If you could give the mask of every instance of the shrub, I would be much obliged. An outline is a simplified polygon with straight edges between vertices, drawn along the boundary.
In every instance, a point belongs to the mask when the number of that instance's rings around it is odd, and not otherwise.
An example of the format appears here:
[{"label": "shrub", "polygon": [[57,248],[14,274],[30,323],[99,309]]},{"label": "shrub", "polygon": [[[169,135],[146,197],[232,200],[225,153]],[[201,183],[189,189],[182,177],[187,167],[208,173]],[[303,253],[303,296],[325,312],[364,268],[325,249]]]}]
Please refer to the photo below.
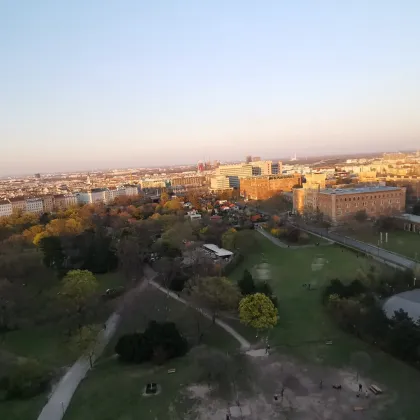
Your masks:
[{"label": "shrub", "polygon": [[242,295],[246,295],[255,293],[256,291],[256,287],[255,283],[251,274],[248,270],[245,270],[244,273],[243,278],[238,282],[238,286],[240,290]]},{"label": "shrub", "polygon": [[225,265],[222,271],[222,275],[225,276],[229,275],[244,259],[243,255],[239,253],[236,253],[229,263]]},{"label": "shrub", "polygon": [[115,350],[123,362],[140,363],[151,360],[157,364],[161,364],[168,359],[183,356],[188,350],[188,344],[184,337],[178,331],[175,324],[170,322],[164,323],[159,323],[155,321],[151,321],[144,333],[137,333],[125,335],[118,340]]},{"label": "shrub", "polygon": [[180,292],[184,289],[185,285],[188,280],[188,276],[186,274],[182,273],[176,273],[175,277],[172,279],[169,285],[169,289],[170,289],[176,292]]},{"label": "shrub", "polygon": [[8,375],[2,379],[0,386],[4,393],[6,399],[23,399],[32,397],[44,391],[48,386],[50,379],[50,374],[38,361],[31,359],[26,359],[23,361],[19,361],[13,365]]},{"label": "shrub", "polygon": [[278,304],[278,300],[276,296],[275,296],[271,287],[266,281],[262,282],[258,282],[256,285],[256,293],[261,293],[265,295],[272,301],[273,305],[277,308]]}]

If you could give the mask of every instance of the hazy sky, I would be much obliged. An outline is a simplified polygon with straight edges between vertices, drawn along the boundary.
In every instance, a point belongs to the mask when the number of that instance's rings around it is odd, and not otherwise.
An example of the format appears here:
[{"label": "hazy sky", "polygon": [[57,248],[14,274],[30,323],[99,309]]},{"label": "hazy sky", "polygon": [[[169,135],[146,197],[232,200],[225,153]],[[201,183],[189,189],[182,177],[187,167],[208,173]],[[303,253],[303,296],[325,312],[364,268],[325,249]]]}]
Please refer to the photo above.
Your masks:
[{"label": "hazy sky", "polygon": [[0,174],[193,162],[204,158],[237,159],[249,154],[265,157],[327,153],[420,147],[420,0],[254,0],[70,0],[0,0]]}]

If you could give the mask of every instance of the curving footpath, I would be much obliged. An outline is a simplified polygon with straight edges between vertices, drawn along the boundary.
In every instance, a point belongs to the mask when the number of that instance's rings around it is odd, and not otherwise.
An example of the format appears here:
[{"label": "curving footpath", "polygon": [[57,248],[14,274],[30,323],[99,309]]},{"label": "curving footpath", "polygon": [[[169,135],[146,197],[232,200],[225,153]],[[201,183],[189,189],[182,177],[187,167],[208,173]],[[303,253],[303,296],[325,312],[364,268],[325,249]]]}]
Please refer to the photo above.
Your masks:
[{"label": "curving footpath", "polygon": [[[61,379],[50,396],[48,401],[36,420],[60,420],[62,419],[79,384],[86,376],[90,368],[90,363],[88,358],[83,356],[79,358]],[[140,285],[130,292],[136,294],[143,291],[149,284],[176,300],[199,311],[205,317],[212,320],[212,316],[204,310],[195,307],[169,290],[161,286],[153,280],[157,273],[149,267],[145,267],[145,279]],[[106,346],[114,335],[120,322],[121,315],[116,310],[109,318],[106,323],[106,328],[100,332],[96,349],[92,362],[99,358]],[[241,350],[247,350],[252,346],[247,340],[231,327],[217,318],[214,322],[235,338],[241,344]]]},{"label": "curving footpath", "polygon": [[[38,420],[61,420],[64,416],[73,395],[81,381],[83,380],[90,369],[90,363],[88,357],[82,356],[72,366],[61,379],[50,396],[48,401],[38,416]],[[115,333],[120,321],[120,314],[116,310],[108,319],[105,324],[106,328],[99,333],[94,357],[92,357],[92,364],[99,357]],[[145,289],[148,284],[148,280],[146,278],[140,285],[130,292],[140,292]]]},{"label": "curving footpath", "polygon": [[[206,319],[213,320],[212,315],[206,311],[200,308],[197,308],[193,305],[187,301],[180,297],[175,293],[163,287],[154,281],[149,281],[149,284],[176,300],[200,312]],[[251,345],[248,341],[235,330],[230,326],[221,320],[216,318],[215,323],[222,328],[231,335],[239,342],[241,346],[241,350],[250,350]]]}]

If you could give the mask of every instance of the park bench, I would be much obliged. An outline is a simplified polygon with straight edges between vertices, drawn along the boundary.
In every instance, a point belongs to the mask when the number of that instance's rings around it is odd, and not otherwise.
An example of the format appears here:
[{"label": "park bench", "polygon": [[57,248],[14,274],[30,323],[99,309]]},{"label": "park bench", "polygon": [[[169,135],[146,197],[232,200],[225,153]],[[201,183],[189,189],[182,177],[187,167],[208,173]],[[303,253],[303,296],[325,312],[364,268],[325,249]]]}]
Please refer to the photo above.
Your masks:
[{"label": "park bench", "polygon": [[382,390],[377,386],[372,384],[369,388],[370,391],[376,395],[382,394]]}]

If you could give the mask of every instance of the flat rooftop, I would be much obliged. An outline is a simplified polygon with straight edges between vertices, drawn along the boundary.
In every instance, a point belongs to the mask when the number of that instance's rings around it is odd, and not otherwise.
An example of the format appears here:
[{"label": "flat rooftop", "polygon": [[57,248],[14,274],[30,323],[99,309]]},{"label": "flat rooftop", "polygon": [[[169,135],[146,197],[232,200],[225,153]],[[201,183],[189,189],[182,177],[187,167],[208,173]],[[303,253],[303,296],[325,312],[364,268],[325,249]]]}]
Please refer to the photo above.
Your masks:
[{"label": "flat rooftop", "polygon": [[334,189],[330,188],[326,189],[320,191],[321,194],[330,194],[341,195],[351,194],[374,193],[383,192],[398,191],[402,189],[399,187],[376,186],[371,186],[369,187],[350,188],[338,189],[340,188]]},{"label": "flat rooftop", "polygon": [[420,216],[411,214],[402,214],[404,215],[397,216],[397,218],[406,220],[410,222],[416,223],[420,223]]},{"label": "flat rooftop", "polygon": [[203,248],[208,250],[212,252],[219,257],[228,257],[234,254],[232,252],[222,248],[219,248],[217,245],[213,244],[205,244],[204,243]]}]

